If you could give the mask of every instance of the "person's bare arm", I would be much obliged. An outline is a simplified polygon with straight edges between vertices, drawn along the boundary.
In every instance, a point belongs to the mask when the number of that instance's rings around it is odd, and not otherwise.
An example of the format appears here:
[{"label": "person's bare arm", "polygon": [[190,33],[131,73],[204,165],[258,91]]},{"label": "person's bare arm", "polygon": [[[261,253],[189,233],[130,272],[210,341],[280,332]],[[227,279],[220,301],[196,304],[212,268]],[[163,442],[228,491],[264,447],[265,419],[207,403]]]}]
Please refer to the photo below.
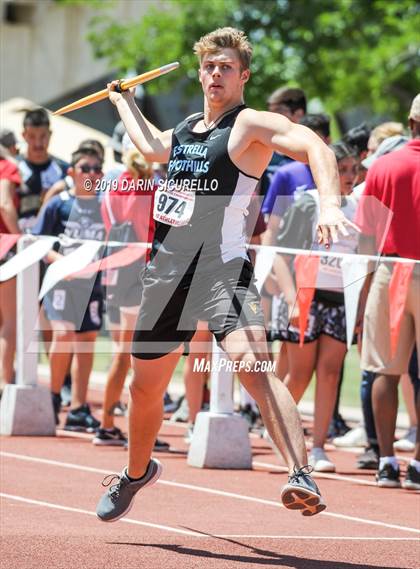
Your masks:
[{"label": "person's bare arm", "polygon": [[51,263],[53,263],[59,260],[64,256],[58,252],[54,250],[50,250],[44,258],[44,261],[50,264]]},{"label": "person's bare arm", "polygon": [[66,182],[62,179],[60,180],[59,180],[50,187],[45,193],[42,197],[42,205],[46,205],[51,199],[51,198],[65,190],[66,186]]},{"label": "person's bare arm", "polygon": [[173,130],[161,131],[145,118],[135,103],[134,96],[132,91],[125,91],[122,93],[115,92],[115,88],[118,84],[117,80],[108,84],[109,97],[111,101],[116,107],[123,122],[130,138],[138,149],[145,157],[148,161],[152,162],[167,163],[170,155],[172,135]]},{"label": "person's bare arm", "polygon": [[280,217],[273,214],[270,214],[266,228],[266,230],[263,235],[262,240],[262,245],[275,245],[277,236],[279,232],[280,223],[281,219]]},{"label": "person's bare arm", "polygon": [[297,325],[299,316],[297,300],[297,294],[295,284],[288,264],[285,257],[281,254],[277,254],[273,264],[273,272],[280,290],[284,294],[288,307],[288,311],[289,319],[292,325]]},{"label": "person's bare arm", "polygon": [[15,184],[9,180],[3,178],[0,182],[0,214],[9,232],[13,234],[20,234],[21,232],[18,223],[18,216],[13,200],[15,189]]},{"label": "person's bare arm", "polygon": [[249,109],[240,114],[244,138],[242,142],[244,151],[251,143],[259,143],[267,147],[271,150],[286,154],[292,158],[309,164],[320,198],[320,215],[317,228],[319,242],[327,245],[330,239],[337,241],[337,230],[347,236],[346,224],[356,229],[359,229],[353,223],[346,219],[340,208],[341,203],[337,163],[333,151],[324,143],[320,137],[307,127],[293,123],[280,114],[256,111]]}]

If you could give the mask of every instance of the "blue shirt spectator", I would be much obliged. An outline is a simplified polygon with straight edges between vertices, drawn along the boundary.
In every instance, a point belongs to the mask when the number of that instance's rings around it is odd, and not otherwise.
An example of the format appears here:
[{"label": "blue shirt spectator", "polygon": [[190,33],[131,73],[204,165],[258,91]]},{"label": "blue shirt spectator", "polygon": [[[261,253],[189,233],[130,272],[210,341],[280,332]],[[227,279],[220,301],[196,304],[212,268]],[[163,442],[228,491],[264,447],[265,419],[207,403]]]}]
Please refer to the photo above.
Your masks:
[{"label": "blue shirt spectator", "polygon": [[315,184],[308,164],[294,161],[279,168],[273,177],[263,203],[262,210],[264,214],[275,215],[281,217],[292,203],[294,195],[298,196],[304,191],[315,188]]}]

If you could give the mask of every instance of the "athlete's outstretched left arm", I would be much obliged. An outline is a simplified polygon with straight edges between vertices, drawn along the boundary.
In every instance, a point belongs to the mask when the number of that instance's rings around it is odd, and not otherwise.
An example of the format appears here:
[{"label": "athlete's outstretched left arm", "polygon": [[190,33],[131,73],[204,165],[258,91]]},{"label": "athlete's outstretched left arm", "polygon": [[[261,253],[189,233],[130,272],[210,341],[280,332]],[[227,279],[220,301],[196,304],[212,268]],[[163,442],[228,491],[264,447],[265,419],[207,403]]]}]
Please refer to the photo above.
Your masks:
[{"label": "athlete's outstretched left arm", "polygon": [[248,109],[240,114],[245,133],[246,143],[258,142],[273,150],[289,156],[295,159],[309,164],[317,188],[320,196],[320,216],[317,227],[319,242],[328,245],[331,238],[334,243],[338,238],[338,232],[348,236],[346,225],[358,229],[353,223],[346,219],[340,208],[341,199],[340,195],[338,170],[335,155],[315,132],[302,125],[296,124],[279,114],[268,112],[261,112]]}]

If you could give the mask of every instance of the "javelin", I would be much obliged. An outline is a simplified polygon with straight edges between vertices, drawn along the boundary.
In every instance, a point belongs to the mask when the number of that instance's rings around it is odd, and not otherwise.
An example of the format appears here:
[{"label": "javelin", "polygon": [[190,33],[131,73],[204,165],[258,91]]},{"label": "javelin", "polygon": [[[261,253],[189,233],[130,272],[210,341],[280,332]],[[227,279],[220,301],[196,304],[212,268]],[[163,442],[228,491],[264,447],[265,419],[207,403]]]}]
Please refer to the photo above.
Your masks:
[{"label": "javelin", "polygon": [[[122,91],[130,89],[130,88],[144,83],[178,68],[180,63],[174,62],[144,73],[129,79],[121,81],[119,86]],[[53,112],[53,115],[61,115],[83,107],[104,99],[108,98],[108,89],[104,89],[102,90],[87,96],[76,101]]]}]

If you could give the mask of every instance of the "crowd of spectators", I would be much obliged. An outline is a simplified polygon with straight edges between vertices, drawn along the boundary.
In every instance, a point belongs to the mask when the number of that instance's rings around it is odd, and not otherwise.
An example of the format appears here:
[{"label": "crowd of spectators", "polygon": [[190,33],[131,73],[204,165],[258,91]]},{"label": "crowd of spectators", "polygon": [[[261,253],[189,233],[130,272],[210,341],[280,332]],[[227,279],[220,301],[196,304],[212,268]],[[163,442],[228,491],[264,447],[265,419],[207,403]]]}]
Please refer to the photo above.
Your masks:
[{"label": "crowd of spectators", "polygon": [[[385,122],[373,127],[365,123],[352,128],[331,145],[330,118],[324,114],[308,114],[305,94],[300,88],[279,88],[267,100],[268,111],[280,113],[316,132],[331,148],[337,158],[343,213],[360,227],[331,246],[329,256],[321,255],[304,330],[298,300],[298,267],[294,253],[287,253],[286,248],[318,252],[315,236],[319,199],[309,165],[275,153],[250,204],[247,231],[251,256],[255,261],[255,245],[280,248],[261,292],[268,334],[279,381],[284,381],[296,402],[300,401],[314,373],[316,382],[310,463],[316,472],[334,472],[337,466],[324,451],[326,440],[340,447],[366,446],[358,458],[357,469],[377,469],[376,481],[380,487],[400,487],[400,466],[394,450],[414,452],[402,484],[406,488],[420,490],[420,445],[417,425],[420,412],[418,358],[420,337],[420,95],[415,96],[408,114],[408,128],[399,122]],[[121,395],[130,367],[130,346],[142,293],[141,272],[149,257],[146,245],[153,239],[153,201],[156,188],[165,175],[164,166],[147,162],[118,124],[116,130],[115,167],[103,173],[104,148],[97,140],[84,140],[65,163],[48,153],[51,131],[48,113],[42,108],[26,112],[23,123],[24,150],[20,150],[15,134],[5,129],[0,135],[0,233],[60,236],[60,241],[42,261],[41,281],[49,265],[76,251],[85,239],[110,243],[99,251],[101,256],[136,251],[127,262],[101,272],[82,274],[57,283],[43,298],[40,307],[44,345],[48,358],[52,404],[58,426],[62,407],[69,406],[63,429],[92,433],[95,446],[127,446],[126,436],[114,423],[115,413],[125,413]],[[348,345],[342,259],[349,253],[378,259],[370,269],[360,296],[354,336],[350,343],[358,345],[362,372],[350,381],[360,382],[362,421],[351,430],[340,412],[340,396]],[[208,373],[194,371],[193,358],[211,358],[211,334],[202,322],[192,343],[198,345],[185,360],[184,377],[186,393],[183,404],[175,404],[167,393],[164,409],[175,412],[173,417],[190,422],[186,442],[192,440],[195,417],[205,402]],[[0,283],[0,368],[2,384],[13,383],[16,340],[16,277]],[[102,328],[105,314],[113,344],[113,357],[107,376],[101,420],[94,416],[89,405],[88,384],[93,367],[96,339]],[[398,385],[401,377],[410,426],[400,441],[394,442],[398,407]],[[262,425],[256,404],[242,387],[239,411],[253,429]],[[406,283],[397,328],[393,323],[395,283]],[[158,439],[154,451],[168,451],[170,445]],[[17,252],[13,247],[0,260],[3,265]],[[399,273],[404,272],[405,280],[398,281]]]}]

